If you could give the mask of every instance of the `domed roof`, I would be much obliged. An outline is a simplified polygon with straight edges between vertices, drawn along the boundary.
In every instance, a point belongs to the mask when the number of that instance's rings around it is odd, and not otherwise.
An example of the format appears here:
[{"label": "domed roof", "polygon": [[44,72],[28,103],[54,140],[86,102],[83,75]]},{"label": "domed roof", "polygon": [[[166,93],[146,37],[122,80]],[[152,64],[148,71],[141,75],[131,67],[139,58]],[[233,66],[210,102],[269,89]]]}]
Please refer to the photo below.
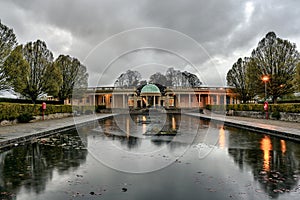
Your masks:
[{"label": "domed roof", "polygon": [[154,94],[160,93],[160,91],[158,87],[156,85],[152,84],[148,84],[144,86],[141,91],[141,95],[142,93],[146,93],[150,94],[148,93],[154,93],[152,94],[156,93]]}]

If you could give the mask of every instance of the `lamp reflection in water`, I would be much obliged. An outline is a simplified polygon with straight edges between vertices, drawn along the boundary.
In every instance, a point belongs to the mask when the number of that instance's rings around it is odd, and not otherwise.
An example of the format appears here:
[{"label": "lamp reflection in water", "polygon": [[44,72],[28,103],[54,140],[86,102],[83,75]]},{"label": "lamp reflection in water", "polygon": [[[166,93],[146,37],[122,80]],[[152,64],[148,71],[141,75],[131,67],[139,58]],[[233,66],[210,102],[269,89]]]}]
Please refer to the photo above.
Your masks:
[{"label": "lamp reflection in water", "polygon": [[147,128],[146,124],[142,124],[142,131],[143,135],[145,132],[146,134]]},{"label": "lamp reflection in water", "polygon": [[286,151],[286,144],[285,140],[280,140],[281,146],[281,150],[283,155]]},{"label": "lamp reflection in water", "polygon": [[172,130],[176,130],[176,121],[174,116],[172,116]]},{"label": "lamp reflection in water", "polygon": [[222,149],[224,149],[226,145],[226,140],[224,126],[221,126],[219,130],[219,147]]},{"label": "lamp reflection in water", "polygon": [[146,116],[142,116],[142,121],[145,122],[146,122]]},{"label": "lamp reflection in water", "polygon": [[143,134],[146,133],[147,129],[146,123],[145,123],[147,119],[146,116],[143,115],[142,118],[142,123],[143,121],[142,126],[142,132]]},{"label": "lamp reflection in water", "polygon": [[263,169],[266,171],[270,171],[270,159],[271,161],[270,151],[272,150],[272,146],[271,141],[269,136],[265,135],[264,138],[263,137],[260,143],[261,145],[260,147],[263,152],[263,160],[264,158],[263,165]]}]

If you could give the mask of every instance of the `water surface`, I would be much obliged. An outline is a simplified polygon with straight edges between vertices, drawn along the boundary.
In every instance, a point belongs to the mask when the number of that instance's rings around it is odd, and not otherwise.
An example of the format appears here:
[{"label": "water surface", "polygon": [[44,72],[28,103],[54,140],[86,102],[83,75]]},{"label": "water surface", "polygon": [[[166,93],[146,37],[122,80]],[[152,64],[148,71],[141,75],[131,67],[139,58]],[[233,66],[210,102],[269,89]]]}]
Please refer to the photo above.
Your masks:
[{"label": "water surface", "polygon": [[[269,199],[299,199],[300,187],[300,147],[298,143],[263,134],[259,134],[239,129],[226,127],[221,124],[213,123],[186,116],[170,115],[165,119],[159,118],[145,119],[141,116],[120,116],[115,121],[113,118],[104,120],[92,125],[80,128],[78,136],[76,131],[41,139],[26,145],[22,145],[0,153],[0,199],[134,199]],[[154,134],[160,131],[163,135],[168,131],[169,135],[159,136]],[[159,120],[165,121],[162,125]]]}]

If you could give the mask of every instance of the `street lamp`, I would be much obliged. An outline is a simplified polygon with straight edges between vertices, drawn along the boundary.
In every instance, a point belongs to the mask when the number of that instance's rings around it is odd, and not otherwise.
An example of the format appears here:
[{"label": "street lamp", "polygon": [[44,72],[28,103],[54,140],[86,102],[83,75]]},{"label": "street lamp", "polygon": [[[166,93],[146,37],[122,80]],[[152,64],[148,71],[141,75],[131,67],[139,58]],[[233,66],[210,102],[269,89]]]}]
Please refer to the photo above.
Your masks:
[{"label": "street lamp", "polygon": [[268,109],[267,94],[267,83],[269,80],[269,76],[265,75],[263,75],[262,78],[262,80],[265,84],[265,96],[264,109],[266,113],[266,119],[268,119]]},{"label": "street lamp", "polygon": [[267,83],[269,80],[269,76],[267,75],[263,75],[262,78],[262,80],[265,84],[265,98],[267,101]]}]

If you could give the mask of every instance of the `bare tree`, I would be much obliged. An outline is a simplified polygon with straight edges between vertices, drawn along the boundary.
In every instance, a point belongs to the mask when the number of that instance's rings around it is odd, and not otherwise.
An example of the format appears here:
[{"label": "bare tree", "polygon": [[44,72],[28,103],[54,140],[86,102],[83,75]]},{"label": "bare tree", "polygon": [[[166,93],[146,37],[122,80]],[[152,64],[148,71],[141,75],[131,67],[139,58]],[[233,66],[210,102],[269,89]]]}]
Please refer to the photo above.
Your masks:
[{"label": "bare tree", "polygon": [[160,73],[161,72],[156,72],[155,74],[151,75],[149,79],[149,83],[159,84],[161,85],[165,85],[167,84],[167,80],[166,76]]},{"label": "bare tree", "polygon": [[198,87],[202,84],[200,80],[196,75],[186,71],[182,72],[180,70],[176,70],[173,68],[168,68],[168,69],[165,76],[167,80],[166,84],[167,86],[182,87]]},{"label": "bare tree", "polygon": [[128,70],[126,72],[121,74],[117,79],[114,84],[115,87],[134,87],[138,86],[138,85],[141,80],[141,75],[138,71],[134,71]]}]

